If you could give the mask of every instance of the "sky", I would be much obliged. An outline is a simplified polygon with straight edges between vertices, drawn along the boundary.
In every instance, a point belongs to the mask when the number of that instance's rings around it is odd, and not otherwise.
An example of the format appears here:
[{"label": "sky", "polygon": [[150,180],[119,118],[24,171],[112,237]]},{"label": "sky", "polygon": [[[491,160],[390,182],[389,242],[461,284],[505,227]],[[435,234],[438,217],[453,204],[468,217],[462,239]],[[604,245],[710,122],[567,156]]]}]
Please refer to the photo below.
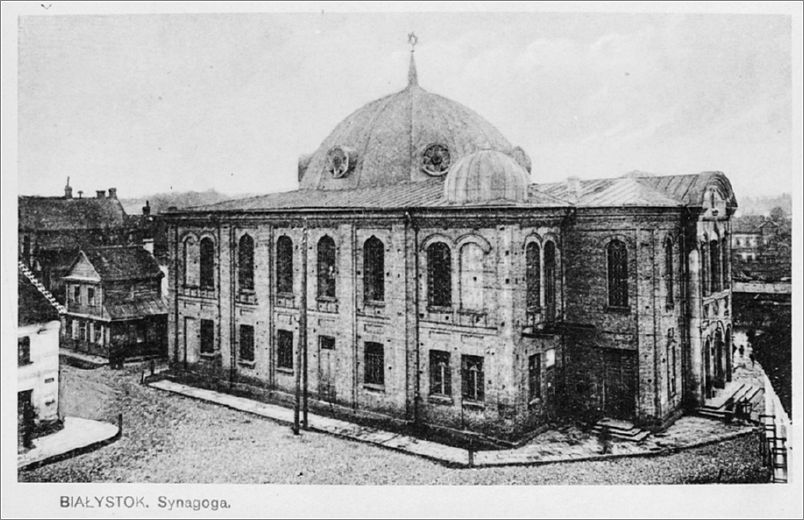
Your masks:
[{"label": "sky", "polygon": [[635,169],[664,175],[719,170],[729,176],[738,197],[779,194],[792,191],[791,20],[785,15],[558,13],[435,13],[319,13],[26,16],[19,21],[18,100],[18,190],[20,194],[59,195],[69,175],[73,189],[88,193],[117,186],[119,197],[137,197],[158,192],[214,189],[230,194],[296,190],[298,156],[315,150],[339,121],[368,102],[406,87],[409,52],[407,34],[415,30],[419,84],[425,89],[465,104],[496,126],[512,144],[522,146],[533,159],[532,182],[557,182],[572,176],[587,178],[619,176]]}]

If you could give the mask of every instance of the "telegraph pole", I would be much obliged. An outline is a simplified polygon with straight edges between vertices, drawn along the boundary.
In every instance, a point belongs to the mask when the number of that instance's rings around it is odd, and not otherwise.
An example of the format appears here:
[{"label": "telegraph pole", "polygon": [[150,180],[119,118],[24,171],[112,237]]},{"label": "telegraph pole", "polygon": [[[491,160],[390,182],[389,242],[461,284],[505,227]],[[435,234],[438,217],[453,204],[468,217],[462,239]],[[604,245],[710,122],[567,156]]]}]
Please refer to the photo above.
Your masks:
[{"label": "telegraph pole", "polygon": [[302,384],[303,388],[302,397],[302,425],[306,431],[308,425],[307,422],[307,218],[305,218],[302,233],[302,248],[301,261],[303,268],[301,274],[302,293],[299,299],[299,349],[302,355]]}]

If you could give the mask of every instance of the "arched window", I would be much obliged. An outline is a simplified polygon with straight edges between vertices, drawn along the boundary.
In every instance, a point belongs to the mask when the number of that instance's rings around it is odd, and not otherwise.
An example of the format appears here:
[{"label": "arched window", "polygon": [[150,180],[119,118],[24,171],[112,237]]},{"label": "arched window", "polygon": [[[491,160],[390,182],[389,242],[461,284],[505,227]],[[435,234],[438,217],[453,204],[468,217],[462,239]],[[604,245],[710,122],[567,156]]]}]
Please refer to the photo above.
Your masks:
[{"label": "arched window", "polygon": [[427,247],[428,287],[428,303],[432,306],[451,306],[451,258],[449,246],[442,242],[436,242]]},{"label": "arched window", "polygon": [[460,251],[460,267],[461,271],[460,288],[461,307],[464,309],[479,310],[483,310],[483,269],[484,253],[481,247],[477,243],[469,242],[464,245]]},{"label": "arched window", "polygon": [[214,289],[215,285],[215,273],[214,269],[215,263],[215,248],[213,240],[209,237],[205,237],[200,242],[200,287],[206,289]]},{"label": "arched window", "polygon": [[702,293],[705,296],[709,294],[710,285],[709,260],[709,253],[708,242],[705,240],[700,243],[700,269]]},{"label": "arched window", "polygon": [[666,307],[668,310],[674,308],[674,282],[673,259],[674,261],[673,252],[673,242],[668,238],[665,242],[664,252],[665,258],[664,257],[665,263],[664,275],[666,298]]},{"label": "arched window", "polygon": [[318,297],[336,298],[336,284],[335,267],[336,253],[334,240],[328,236],[324,236],[319,240],[318,245],[317,262],[318,268],[317,272],[318,276]]},{"label": "arched window", "polygon": [[556,301],[556,247],[554,241],[547,241],[544,246],[544,263],[545,297],[546,318],[549,322],[555,318]]},{"label": "arched window", "polygon": [[198,280],[196,243],[194,237],[188,237],[183,244],[183,253],[184,285],[191,287],[196,287],[198,284]]},{"label": "arched window", "polygon": [[384,301],[384,242],[373,236],[364,242],[363,255],[363,263],[364,301]]},{"label": "arched window", "polygon": [[627,249],[625,244],[621,241],[615,239],[610,242],[607,247],[608,275],[608,304],[612,307],[628,307],[628,276]]},{"label": "arched window", "polygon": [[276,264],[277,292],[287,294],[293,294],[293,244],[291,239],[287,236],[282,235],[277,241]]},{"label": "arched window", "polygon": [[526,305],[527,309],[538,309],[540,306],[541,276],[541,267],[540,248],[538,243],[534,242],[529,242],[526,248]]},{"label": "arched window", "polygon": [[730,288],[731,276],[730,278],[729,262],[731,257],[728,245],[727,236],[722,239],[721,255],[722,261],[722,272],[723,288],[726,289]]},{"label": "arched window", "polygon": [[251,235],[245,234],[240,239],[238,247],[238,284],[240,290],[254,290],[254,243]]},{"label": "arched window", "polygon": [[710,245],[710,291],[714,293],[721,289],[721,278],[720,280],[721,263],[719,251],[719,244],[717,240],[711,240]]}]

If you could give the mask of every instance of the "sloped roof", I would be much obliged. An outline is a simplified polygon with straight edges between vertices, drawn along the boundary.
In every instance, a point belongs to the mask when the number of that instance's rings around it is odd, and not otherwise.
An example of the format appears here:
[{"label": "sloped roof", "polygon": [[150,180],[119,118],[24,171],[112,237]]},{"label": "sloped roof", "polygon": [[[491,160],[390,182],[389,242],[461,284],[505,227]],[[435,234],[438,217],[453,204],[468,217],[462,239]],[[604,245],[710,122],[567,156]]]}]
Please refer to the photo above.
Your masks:
[{"label": "sloped roof", "polygon": [[732,219],[732,233],[747,233],[760,234],[759,226],[764,222],[764,218],[760,215],[743,215],[736,218]]},{"label": "sloped roof", "polygon": [[718,185],[726,198],[726,204],[730,207],[737,207],[737,202],[729,180],[722,172],[711,171],[695,174],[639,177],[638,181],[647,184],[667,194],[674,199],[680,201],[686,206],[697,207],[702,206],[704,193],[707,187],[712,184]]},{"label": "sloped roof", "polygon": [[124,226],[126,213],[118,199],[102,198],[75,198],[53,197],[19,196],[18,201],[18,229],[28,230],[51,231],[85,229],[112,228]]},{"label": "sloped roof", "polygon": [[[345,190],[298,190],[222,202],[210,205],[188,208],[179,212],[276,211],[280,210],[291,211],[317,209],[399,209],[411,207],[448,207],[452,205],[443,198],[443,179],[429,179],[425,181],[401,183],[397,185]],[[530,185],[527,202],[506,205],[526,207],[555,207],[568,206],[567,202],[541,192]]]},{"label": "sloped roof", "polygon": [[149,316],[166,315],[169,310],[163,300],[157,297],[141,297],[134,299],[125,298],[111,294],[106,295],[104,302],[105,309],[109,316],[112,320],[133,319]]},{"label": "sloped roof", "polygon": [[22,272],[18,270],[18,326],[23,326],[52,321],[59,320],[59,315],[57,310],[47,299]]},{"label": "sloped roof", "polygon": [[[108,246],[110,247],[89,248],[82,251],[103,281],[115,281],[161,277],[163,274],[152,254],[140,246]],[[77,258],[73,265],[79,260]]]},{"label": "sloped roof", "polygon": [[651,207],[676,207],[682,204],[678,201],[644,183],[639,179],[631,177],[605,179],[583,180],[577,180],[579,189],[577,195],[572,191],[568,182],[545,184],[538,185],[538,189],[555,197],[571,201],[577,206],[588,207],[630,206]]}]

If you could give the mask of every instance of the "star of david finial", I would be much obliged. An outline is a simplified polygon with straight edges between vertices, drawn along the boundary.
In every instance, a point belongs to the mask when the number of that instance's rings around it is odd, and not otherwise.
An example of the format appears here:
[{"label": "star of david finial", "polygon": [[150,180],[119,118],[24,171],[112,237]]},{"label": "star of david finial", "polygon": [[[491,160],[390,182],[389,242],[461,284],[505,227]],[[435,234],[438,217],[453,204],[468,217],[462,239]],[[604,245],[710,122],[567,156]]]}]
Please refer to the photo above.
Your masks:
[{"label": "star of david finial", "polygon": [[411,52],[414,52],[416,44],[418,43],[418,37],[414,34],[416,33],[412,32],[408,34],[408,41],[411,47]]}]

